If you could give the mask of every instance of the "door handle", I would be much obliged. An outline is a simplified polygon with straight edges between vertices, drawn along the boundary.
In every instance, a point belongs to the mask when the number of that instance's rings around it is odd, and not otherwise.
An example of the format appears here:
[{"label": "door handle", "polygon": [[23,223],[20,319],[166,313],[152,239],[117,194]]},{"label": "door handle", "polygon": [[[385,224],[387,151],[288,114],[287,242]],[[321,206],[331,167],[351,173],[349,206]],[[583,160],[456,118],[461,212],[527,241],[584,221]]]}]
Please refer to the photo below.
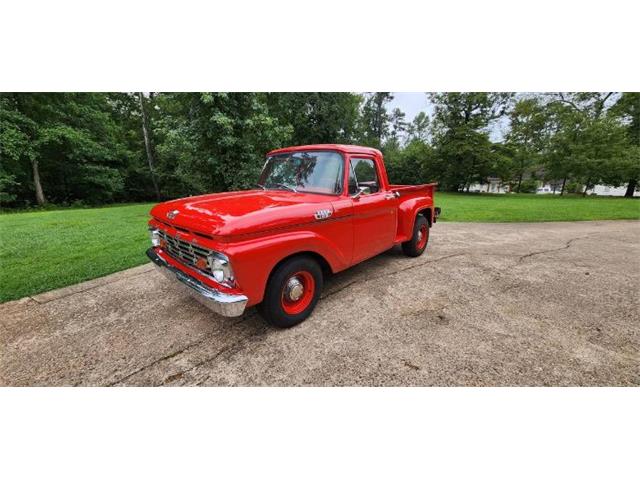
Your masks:
[{"label": "door handle", "polygon": [[398,192],[394,192],[385,195],[385,199],[390,200],[396,198],[400,197],[399,196]]}]

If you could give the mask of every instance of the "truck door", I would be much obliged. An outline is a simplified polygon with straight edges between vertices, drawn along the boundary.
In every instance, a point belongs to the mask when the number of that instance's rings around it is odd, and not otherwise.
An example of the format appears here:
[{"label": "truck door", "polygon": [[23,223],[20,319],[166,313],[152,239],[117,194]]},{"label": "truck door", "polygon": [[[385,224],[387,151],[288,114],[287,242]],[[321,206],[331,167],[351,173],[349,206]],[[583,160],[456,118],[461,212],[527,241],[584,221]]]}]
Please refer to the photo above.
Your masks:
[{"label": "truck door", "polygon": [[[373,159],[365,156],[355,156],[350,159],[348,185],[353,204],[353,230],[354,234],[353,263],[367,259],[392,247],[394,242],[397,225],[397,199],[391,192],[383,191],[379,172]],[[360,187],[364,187],[368,190],[354,198]]]}]

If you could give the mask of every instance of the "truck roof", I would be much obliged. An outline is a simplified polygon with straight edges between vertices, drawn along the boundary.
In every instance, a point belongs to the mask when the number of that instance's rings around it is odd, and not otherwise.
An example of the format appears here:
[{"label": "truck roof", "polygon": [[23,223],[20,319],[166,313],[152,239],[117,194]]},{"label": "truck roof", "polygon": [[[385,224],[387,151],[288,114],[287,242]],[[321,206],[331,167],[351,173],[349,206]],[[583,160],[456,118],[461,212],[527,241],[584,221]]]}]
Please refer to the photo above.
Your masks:
[{"label": "truck roof", "polygon": [[268,155],[283,153],[302,151],[323,150],[334,150],[342,153],[357,154],[370,154],[376,156],[382,154],[379,150],[369,147],[354,145],[332,144],[312,144],[314,145],[291,146],[270,151]]}]

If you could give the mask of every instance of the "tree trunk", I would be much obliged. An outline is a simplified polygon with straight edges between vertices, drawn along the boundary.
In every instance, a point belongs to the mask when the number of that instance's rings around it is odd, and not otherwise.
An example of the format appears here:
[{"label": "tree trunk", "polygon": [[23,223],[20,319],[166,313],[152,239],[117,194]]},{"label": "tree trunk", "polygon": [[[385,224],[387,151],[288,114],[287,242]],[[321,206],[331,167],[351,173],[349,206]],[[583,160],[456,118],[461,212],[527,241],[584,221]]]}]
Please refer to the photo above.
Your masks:
[{"label": "tree trunk", "polygon": [[566,176],[563,180],[561,188],[560,196],[563,196],[566,184],[567,177],[566,179]]},{"label": "tree trunk", "polygon": [[157,200],[160,200],[160,194],[154,170],[155,161],[149,133],[148,118],[144,104],[142,92],[138,92],[138,97],[141,111],[142,121],[142,128],[146,152],[153,185]]},{"label": "tree trunk", "polygon": [[582,196],[585,197],[586,197],[587,193],[588,188],[589,190],[590,183],[590,179],[588,179],[585,185],[584,192],[583,190]]},{"label": "tree trunk", "polygon": [[637,179],[631,179],[629,182],[624,196],[628,198],[634,197],[634,193],[638,183]]},{"label": "tree trunk", "polygon": [[42,205],[46,204],[46,199],[44,195],[41,183],[39,171],[38,161],[34,159],[32,161],[33,179],[35,188],[36,198],[38,205],[42,206]]},{"label": "tree trunk", "polygon": [[519,176],[517,188],[517,193],[520,193],[522,180],[523,176],[522,172]]}]

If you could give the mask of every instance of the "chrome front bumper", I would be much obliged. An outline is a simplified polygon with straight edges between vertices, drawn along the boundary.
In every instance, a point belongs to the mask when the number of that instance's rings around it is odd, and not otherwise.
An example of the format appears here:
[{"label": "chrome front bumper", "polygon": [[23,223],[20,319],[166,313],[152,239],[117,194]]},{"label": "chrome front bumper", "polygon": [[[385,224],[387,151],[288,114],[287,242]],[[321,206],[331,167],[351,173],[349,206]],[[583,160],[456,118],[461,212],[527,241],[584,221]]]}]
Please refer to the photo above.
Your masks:
[{"label": "chrome front bumper", "polygon": [[188,293],[200,302],[218,314],[228,317],[236,317],[242,315],[245,309],[248,299],[245,295],[233,295],[221,292],[213,288],[206,285],[197,279],[172,266],[159,256],[153,248],[149,248],[146,253],[158,271],[171,281],[179,285]]}]

